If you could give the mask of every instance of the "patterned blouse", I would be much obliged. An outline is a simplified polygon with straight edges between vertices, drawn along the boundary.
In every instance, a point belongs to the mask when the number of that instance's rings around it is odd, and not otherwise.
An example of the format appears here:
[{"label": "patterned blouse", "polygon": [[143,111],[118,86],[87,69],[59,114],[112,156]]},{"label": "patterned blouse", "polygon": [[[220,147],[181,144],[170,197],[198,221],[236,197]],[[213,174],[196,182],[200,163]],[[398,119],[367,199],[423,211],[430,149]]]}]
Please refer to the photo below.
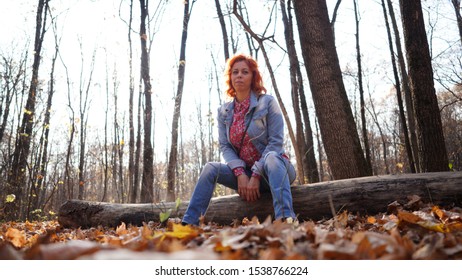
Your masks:
[{"label": "patterned blouse", "polygon": [[[230,141],[237,151],[239,156],[246,164],[247,168],[251,168],[254,163],[260,159],[261,155],[252,143],[248,134],[246,133],[244,138],[242,142],[243,135],[246,128],[245,117],[246,113],[249,111],[250,103],[250,97],[239,103],[235,99],[235,105],[234,109],[233,122],[230,128]],[[246,173],[242,167],[237,168],[233,169],[234,175],[238,176]],[[251,175],[254,177],[260,178],[260,174],[254,173]]]}]

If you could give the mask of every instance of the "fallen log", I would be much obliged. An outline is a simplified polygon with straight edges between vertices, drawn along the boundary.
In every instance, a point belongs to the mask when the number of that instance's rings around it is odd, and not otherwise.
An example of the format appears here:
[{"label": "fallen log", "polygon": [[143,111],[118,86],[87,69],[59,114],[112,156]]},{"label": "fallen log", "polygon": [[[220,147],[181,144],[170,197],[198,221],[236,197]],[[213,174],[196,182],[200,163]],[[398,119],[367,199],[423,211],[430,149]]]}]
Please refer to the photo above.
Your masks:
[{"label": "fallen log", "polygon": [[[461,205],[462,199],[462,172],[434,172],[436,173],[404,174],[366,177],[324,182],[292,187],[294,209],[298,216],[299,220],[318,220],[324,218],[331,218],[333,214],[332,208],[337,212],[345,210],[351,212],[371,215],[387,211],[387,206],[395,201],[405,205],[410,195],[419,195],[423,201],[442,206],[447,205]],[[86,228],[100,225],[114,227],[123,223],[141,226],[143,222],[154,221],[158,222],[160,213],[175,208],[175,203],[120,204],[95,202],[76,200],[69,200],[62,205],[59,211],[58,220],[63,227],[79,227]],[[219,224],[227,225],[236,220],[241,220],[245,217],[251,218],[255,216],[262,220],[266,219],[273,211],[271,194],[264,194],[259,201],[251,203],[243,201],[237,194],[212,199],[205,219]],[[182,217],[188,204],[183,202],[173,216]]]}]

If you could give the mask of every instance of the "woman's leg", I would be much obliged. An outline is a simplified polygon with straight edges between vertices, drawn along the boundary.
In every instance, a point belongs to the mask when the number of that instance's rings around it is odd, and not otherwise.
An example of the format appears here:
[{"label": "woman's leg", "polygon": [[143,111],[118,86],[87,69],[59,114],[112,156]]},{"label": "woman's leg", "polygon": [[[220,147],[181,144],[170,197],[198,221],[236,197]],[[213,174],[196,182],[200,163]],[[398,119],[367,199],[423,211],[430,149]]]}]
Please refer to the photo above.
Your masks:
[{"label": "woman's leg", "polygon": [[290,188],[290,184],[295,180],[295,170],[292,164],[285,158],[274,152],[270,152],[265,157],[263,175],[261,181],[261,189],[266,190],[270,190],[272,195],[275,218],[276,219],[292,217],[290,218],[296,218],[293,208],[292,196]]},{"label": "woman's leg", "polygon": [[190,201],[182,221],[184,223],[198,225],[200,216],[205,215],[206,212],[213,194],[216,183],[218,183],[237,190],[237,181],[231,169],[225,164],[217,162],[210,162],[205,165],[197,182]]}]

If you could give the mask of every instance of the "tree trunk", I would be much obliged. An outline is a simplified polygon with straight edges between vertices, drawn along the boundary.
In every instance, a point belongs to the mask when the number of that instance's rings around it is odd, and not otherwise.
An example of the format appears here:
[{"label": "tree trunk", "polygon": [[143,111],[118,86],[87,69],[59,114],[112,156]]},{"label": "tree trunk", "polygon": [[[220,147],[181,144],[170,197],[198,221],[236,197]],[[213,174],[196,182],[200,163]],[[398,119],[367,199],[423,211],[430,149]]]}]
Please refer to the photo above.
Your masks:
[{"label": "tree trunk", "polygon": [[141,16],[140,30],[141,52],[141,75],[144,86],[145,107],[144,112],[144,132],[143,169],[141,195],[140,202],[153,202],[153,150],[151,141],[152,125],[152,100],[151,96],[152,92],[152,86],[150,80],[150,56],[148,51],[147,42],[146,22],[148,15],[148,10],[147,1],[143,0],[140,0]]},{"label": "tree trunk", "polygon": [[361,127],[365,156],[366,163],[367,173],[372,174],[372,168],[369,143],[365,110],[364,92],[362,76],[362,69],[361,54],[359,36],[359,18],[358,5],[357,0],[353,0],[355,16],[355,20],[356,32],[355,36],[356,48],[356,54],[358,70],[358,85],[360,96],[360,107],[361,123]]},{"label": "tree trunk", "polygon": [[[319,182],[319,175],[314,150],[312,131],[306,102],[303,84],[303,80],[300,69],[299,61],[295,46],[295,42],[293,32],[293,23],[291,11],[291,1],[289,0],[286,8],[285,0],[280,0],[281,9],[284,26],[284,32],[286,41],[287,51],[289,56],[292,91],[293,104],[296,120],[296,124],[297,140],[303,165],[304,179],[307,179],[309,183],[314,183]],[[303,130],[303,122],[305,128]],[[302,121],[302,115],[304,121]]]},{"label": "tree trunk", "polygon": [[411,92],[409,82],[409,78],[407,73],[406,66],[401,44],[401,40],[399,31],[393,7],[391,0],[387,0],[388,10],[393,28],[395,36],[395,42],[396,46],[400,72],[402,83],[402,88],[404,92],[408,125],[410,139],[413,159],[414,164],[414,168],[416,172],[420,172],[418,162],[419,162],[418,155],[418,148],[414,110],[412,102]]},{"label": "tree trunk", "polygon": [[338,13],[339,8],[342,0],[337,0],[336,4],[334,8],[332,16],[332,21],[331,19],[330,24],[332,31],[333,37],[335,42],[335,26],[336,20]]},{"label": "tree trunk", "polygon": [[371,174],[367,172],[367,165],[360,142],[350,105],[342,79],[342,75],[336,50],[332,30],[330,24],[325,0],[312,0],[306,1],[296,0],[294,3],[303,55],[319,123],[324,146],[334,178],[339,179],[366,176]]},{"label": "tree trunk", "polygon": [[137,188],[134,183],[134,173],[135,175],[134,166],[135,140],[134,113],[133,114],[134,105],[134,87],[133,64],[133,51],[131,35],[132,31],[133,15],[133,0],[130,0],[130,6],[128,32],[129,56],[129,147],[128,170],[128,178],[129,200],[130,203],[135,203],[137,196]]},{"label": "tree trunk", "polygon": [[23,189],[26,184],[26,172],[28,167],[27,160],[29,155],[31,142],[33,135],[33,128],[35,121],[35,110],[37,94],[37,88],[39,80],[39,70],[40,66],[42,45],[46,29],[46,22],[48,11],[48,0],[39,0],[37,8],[36,17],[34,52],[34,58],[32,68],[32,76],[27,100],[22,119],[21,126],[17,134],[18,137],[13,156],[13,161],[6,190],[8,194],[15,195],[16,199],[12,202],[6,204],[4,210],[5,214],[9,219],[14,220],[22,216],[21,210],[23,195]]},{"label": "tree trunk", "polygon": [[82,62],[80,78],[79,101],[80,130],[79,132],[80,140],[79,160],[78,175],[79,180],[78,195],[78,199],[84,199],[85,185],[86,181],[85,172],[86,174],[85,165],[86,137],[88,116],[87,112],[89,104],[89,95],[92,84],[93,71],[95,67],[96,51],[96,47],[93,52],[90,71],[86,87],[84,89],[84,80],[83,76],[84,70],[84,62],[83,47],[80,41],[81,55],[81,62]]},{"label": "tree trunk", "polygon": [[411,90],[414,107],[414,112],[416,117],[419,151],[419,164],[421,172],[445,171],[449,170],[448,161],[439,109],[435,91],[432,67],[421,4],[421,0],[411,1],[406,1],[400,0],[400,4],[407,58]]},{"label": "tree trunk", "polygon": [[[25,76],[24,70],[26,66],[27,58],[27,54],[23,57],[22,57],[17,68],[15,66],[18,62],[11,58],[9,60],[3,56],[5,72],[1,74],[5,77],[5,89],[3,89],[2,100],[0,108],[0,115],[1,119],[0,130],[0,143],[2,142],[10,115],[10,110],[14,106],[11,106],[13,99],[17,94],[17,86]],[[15,75],[15,67],[17,71]]]},{"label": "tree trunk", "polygon": [[[318,182],[322,180],[322,176],[320,175],[322,167],[322,153],[320,150],[319,165],[319,171],[316,160],[314,144],[313,135],[313,131],[311,127],[311,123],[308,111],[308,107],[305,94],[304,86],[304,82],[300,64],[299,62],[296,65],[297,77],[298,89],[299,93],[301,110],[302,110],[303,120],[305,124],[304,128],[306,145],[308,149],[307,150],[307,154],[303,156],[307,159],[306,160],[309,174],[308,175],[309,183],[314,183]],[[293,25],[291,1],[288,1],[288,15],[290,27],[292,34],[292,38],[294,38],[293,33]],[[321,148],[318,142],[319,150]],[[299,61],[298,55],[297,56],[297,61]]]},{"label": "tree trunk", "polygon": [[217,13],[221,28],[223,40],[224,53],[225,61],[227,61],[230,55],[229,54],[229,43],[226,26],[220,3],[220,0],[215,0],[215,2]]},{"label": "tree trunk", "polygon": [[40,209],[44,205],[40,202],[45,201],[44,197],[46,193],[46,182],[48,162],[48,153],[49,137],[51,113],[53,97],[55,92],[55,66],[59,51],[59,41],[57,37],[56,24],[55,19],[52,19],[52,24],[55,40],[55,51],[52,59],[50,75],[49,88],[44,119],[43,123],[42,134],[39,145],[41,152],[38,156],[38,162],[36,166],[36,174],[32,177],[31,193],[32,207],[27,212],[27,218],[29,219],[30,210]]},{"label": "tree trunk", "polygon": [[140,187],[140,180],[141,148],[141,125],[142,99],[141,82],[140,84],[140,88],[138,96],[138,100],[137,121],[137,132],[135,145],[134,166],[133,182],[134,188],[136,188],[138,193],[138,191]]},{"label": "tree trunk", "polygon": [[[372,97],[370,95],[370,99],[371,107],[372,112],[370,112],[373,118],[378,130],[381,137],[384,162],[385,173],[390,175],[389,164],[388,166],[387,156],[388,152],[387,145],[386,137],[383,131],[379,122],[375,107],[372,101]],[[380,174],[383,172],[379,171],[381,172],[374,172],[374,174]],[[379,168],[378,167],[377,165],[374,169],[375,169]]]},{"label": "tree trunk", "polygon": [[101,200],[101,202],[104,202],[108,200],[107,198],[108,186],[109,168],[108,163],[109,165],[108,154],[108,122],[109,100],[109,83],[108,66],[106,62],[106,79],[105,83],[106,93],[106,103],[105,112],[104,135],[104,143],[103,152],[104,156],[102,160],[102,174],[103,192]]},{"label": "tree trunk", "polygon": [[305,179],[308,179],[308,166],[306,163],[306,156],[308,148],[306,147],[306,143],[303,131],[303,125],[300,107],[299,86],[297,79],[297,70],[296,66],[298,62],[293,35],[287,14],[285,0],[280,0],[282,19],[284,26],[284,31],[285,39],[290,66],[289,67],[291,87],[292,104],[294,109],[296,132],[296,142],[292,144],[296,145],[301,158],[297,158],[297,170],[298,170],[304,173],[299,173],[299,184],[305,184]]},{"label": "tree trunk", "polygon": [[316,117],[315,121],[316,133],[316,138],[318,149],[319,167],[319,177],[321,182],[324,181],[325,172],[324,169],[324,164],[323,147],[320,135],[319,127],[319,123]]},{"label": "tree trunk", "polygon": [[[66,65],[64,65],[65,70],[66,68],[67,87],[68,107],[72,115],[69,118],[70,127],[69,136],[69,140],[67,144],[66,158],[64,174],[66,184],[67,192],[67,199],[74,199],[73,192],[73,187],[71,169],[71,161],[73,150],[72,150],[75,133],[75,114],[74,110],[72,106],[71,93],[70,86],[71,84],[69,76],[68,69]],[[60,190],[61,192],[60,200],[61,202],[65,201],[66,194],[64,190]]]},{"label": "tree trunk", "polygon": [[[389,175],[340,180],[293,187],[292,192],[294,209],[300,221],[315,220],[332,217],[332,206],[336,214],[343,211],[371,215],[387,211],[388,205],[396,201],[402,205],[408,203],[408,198],[413,195],[418,195],[424,203],[430,203],[441,206],[455,204],[460,206],[462,199],[462,172],[441,172],[431,173]],[[164,203],[160,205],[150,204],[114,204],[73,200],[69,200],[60,207],[58,220],[63,227],[89,227],[106,226],[117,227],[122,221],[127,224],[140,225],[144,222],[159,221],[159,213],[175,209],[175,203]],[[259,201],[253,203],[245,202],[237,195],[226,196],[212,199],[205,218],[207,222],[212,222],[224,225],[230,225],[234,220],[240,221],[245,217],[251,218],[255,215],[262,221],[272,214],[272,203],[271,194],[263,194]],[[188,204],[184,203],[171,216],[182,217]]]},{"label": "tree trunk", "polygon": [[459,35],[461,43],[462,45],[462,23],[461,6],[461,1],[459,0],[451,0],[451,1],[453,5],[456,17],[459,33]]},{"label": "tree trunk", "polygon": [[181,43],[180,58],[178,68],[178,79],[177,92],[175,98],[174,110],[172,124],[172,135],[170,152],[167,170],[168,179],[167,194],[166,201],[175,201],[175,188],[178,151],[178,134],[179,120],[181,112],[181,106],[185,75],[186,57],[185,59],[186,51],[186,46],[190,14],[195,1],[190,4],[189,1],[184,1],[184,10],[183,25]]},{"label": "tree trunk", "polygon": [[412,173],[416,173],[414,159],[406,120],[403,103],[401,89],[401,85],[397,68],[396,63],[395,55],[393,47],[393,42],[385,4],[385,0],[382,0],[382,5],[388,40],[393,72],[395,81],[395,87],[397,98],[397,102],[399,110],[400,122],[402,129],[404,137],[404,141],[407,155],[409,164],[409,169]]}]

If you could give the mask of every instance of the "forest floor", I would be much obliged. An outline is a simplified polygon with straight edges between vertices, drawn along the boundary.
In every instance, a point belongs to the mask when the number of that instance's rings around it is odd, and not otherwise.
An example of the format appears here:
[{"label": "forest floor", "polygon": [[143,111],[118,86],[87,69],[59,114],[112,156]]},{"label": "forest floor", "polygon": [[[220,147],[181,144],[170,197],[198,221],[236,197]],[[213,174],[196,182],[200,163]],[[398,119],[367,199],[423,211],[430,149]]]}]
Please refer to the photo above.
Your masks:
[{"label": "forest floor", "polygon": [[422,203],[419,197],[413,196],[406,205],[390,204],[387,212],[371,216],[363,216],[345,211],[328,220],[287,223],[247,219],[230,226],[221,226],[214,224],[204,224],[198,227],[182,226],[177,219],[171,219],[166,223],[162,224],[150,222],[140,226],[122,224],[115,228],[70,229],[61,227],[57,221],[11,222],[0,223],[0,259],[38,259],[42,260],[71,259],[161,259],[165,260],[186,259],[251,260],[264,259],[339,259],[343,260],[358,259],[431,259],[462,259],[462,208],[456,207],[444,208]]}]

